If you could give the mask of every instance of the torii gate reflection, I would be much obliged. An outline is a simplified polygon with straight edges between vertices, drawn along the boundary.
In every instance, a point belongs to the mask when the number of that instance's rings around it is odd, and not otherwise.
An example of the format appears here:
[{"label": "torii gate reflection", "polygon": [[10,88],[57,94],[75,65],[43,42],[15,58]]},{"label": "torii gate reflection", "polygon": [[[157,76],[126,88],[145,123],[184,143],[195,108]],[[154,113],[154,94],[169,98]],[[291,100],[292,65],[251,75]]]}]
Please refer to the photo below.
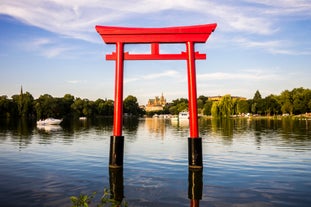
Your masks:
[{"label": "torii gate reflection", "polygon": [[[122,135],[123,105],[123,69],[125,60],[187,60],[188,94],[189,103],[188,107],[189,113],[189,125],[190,135],[188,139],[188,159],[189,169],[203,169],[202,152],[202,139],[199,135],[198,125],[197,102],[196,73],[195,60],[200,59],[206,59],[206,54],[201,54],[195,51],[195,43],[205,43],[210,35],[215,29],[217,24],[213,24],[160,28],[132,28],[124,27],[102,26],[96,26],[96,29],[106,44],[116,44],[116,51],[111,54],[106,54],[106,60],[112,60],[116,61],[115,82],[114,107],[113,136],[111,136],[110,145],[109,168],[123,168],[124,137]],[[161,43],[184,43],[186,46],[186,51],[179,54],[160,54],[159,47]],[[131,54],[128,52],[124,52],[124,44],[145,44],[151,43],[151,54]]]}]

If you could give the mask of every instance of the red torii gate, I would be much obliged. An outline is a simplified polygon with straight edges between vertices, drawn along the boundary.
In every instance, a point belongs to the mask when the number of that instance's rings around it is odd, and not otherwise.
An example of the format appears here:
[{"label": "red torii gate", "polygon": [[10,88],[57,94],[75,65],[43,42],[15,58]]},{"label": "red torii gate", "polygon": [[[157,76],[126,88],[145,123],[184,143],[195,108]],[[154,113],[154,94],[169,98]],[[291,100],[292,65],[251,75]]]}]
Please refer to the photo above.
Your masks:
[{"label": "red torii gate", "polygon": [[[188,152],[189,168],[202,168],[202,140],[199,136],[198,126],[197,103],[196,76],[195,59],[206,59],[206,55],[195,51],[195,43],[205,43],[210,35],[215,29],[217,24],[209,24],[190,26],[159,28],[132,28],[124,27],[102,26],[96,26],[96,29],[106,44],[116,44],[116,52],[106,55],[106,60],[112,60],[116,61],[115,81],[114,110],[113,133],[110,142],[110,151],[109,168],[123,167],[123,161],[124,139],[122,135],[123,103],[123,76],[124,60],[187,60],[188,90],[188,94],[189,104],[188,108],[189,112],[189,120],[190,136],[188,139]],[[185,43],[186,47],[186,52],[182,52],[179,54],[160,54],[159,45],[161,43]],[[151,43],[151,54],[131,54],[128,52],[124,52],[124,44],[142,44],[145,43]]]}]

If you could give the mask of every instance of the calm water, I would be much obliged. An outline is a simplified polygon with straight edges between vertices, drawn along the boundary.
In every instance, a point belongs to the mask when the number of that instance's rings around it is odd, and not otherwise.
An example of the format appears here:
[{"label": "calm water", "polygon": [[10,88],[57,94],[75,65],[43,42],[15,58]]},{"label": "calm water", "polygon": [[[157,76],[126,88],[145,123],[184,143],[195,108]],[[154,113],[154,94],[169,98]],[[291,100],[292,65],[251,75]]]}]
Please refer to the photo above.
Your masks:
[{"label": "calm water", "polygon": [[[104,188],[110,188],[110,184],[117,188],[117,192],[124,196],[130,206],[192,206],[188,194],[194,195],[202,198],[199,202],[201,206],[215,207],[224,206],[244,207],[249,206],[266,206],[270,207],[283,206],[311,206],[311,120],[294,121],[290,120],[258,120],[240,119],[223,121],[215,120],[200,120],[200,135],[203,139],[203,154],[204,164],[203,177],[188,171],[187,139],[189,135],[187,124],[174,125],[168,120],[153,119],[133,120],[125,120],[124,124],[125,148],[123,175],[109,174],[108,165],[109,145],[112,128],[112,120],[106,119],[72,123],[66,121],[61,128],[49,130],[37,129],[35,125],[25,121],[16,122],[0,120],[0,205],[5,207],[18,206],[28,207],[39,206],[71,206],[69,197],[73,195],[77,196],[81,193],[103,192]],[[202,185],[192,184],[193,175]]]}]

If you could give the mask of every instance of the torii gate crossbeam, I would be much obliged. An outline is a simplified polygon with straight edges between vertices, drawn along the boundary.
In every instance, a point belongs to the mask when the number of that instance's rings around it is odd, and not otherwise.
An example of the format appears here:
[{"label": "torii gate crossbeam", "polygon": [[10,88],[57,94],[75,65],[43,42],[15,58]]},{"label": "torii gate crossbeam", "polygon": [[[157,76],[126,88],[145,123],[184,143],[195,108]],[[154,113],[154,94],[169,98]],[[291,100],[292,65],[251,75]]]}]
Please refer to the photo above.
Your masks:
[{"label": "torii gate crossbeam", "polygon": [[[124,60],[187,60],[188,91],[189,105],[189,120],[190,136],[188,140],[188,150],[189,168],[202,168],[202,140],[199,136],[198,126],[197,103],[196,76],[195,60],[200,59],[206,59],[206,55],[195,51],[195,43],[205,43],[210,35],[215,29],[218,24],[206,24],[204,25],[158,28],[132,28],[124,27],[102,26],[96,26],[96,29],[106,44],[116,44],[116,51],[111,54],[106,54],[106,59],[116,61],[115,84],[114,109],[113,136],[111,136],[110,147],[110,155],[109,166],[113,168],[123,166],[123,158],[124,138],[122,134],[123,104],[123,78]],[[179,54],[161,54],[159,48],[161,43],[184,43],[186,46],[186,51]],[[124,44],[143,44],[145,43],[150,43],[151,47],[150,54],[131,54],[128,52],[124,52]]]}]

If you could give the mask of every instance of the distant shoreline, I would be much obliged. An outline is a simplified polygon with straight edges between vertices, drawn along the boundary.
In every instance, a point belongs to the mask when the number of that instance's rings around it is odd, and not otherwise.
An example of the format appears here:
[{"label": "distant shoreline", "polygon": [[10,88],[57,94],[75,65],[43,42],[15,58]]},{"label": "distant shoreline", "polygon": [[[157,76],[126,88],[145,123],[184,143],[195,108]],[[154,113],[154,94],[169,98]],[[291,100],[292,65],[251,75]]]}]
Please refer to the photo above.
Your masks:
[{"label": "distant shoreline", "polygon": [[[287,116],[281,115],[273,115],[267,116],[263,115],[247,116],[232,116],[228,119],[275,119],[279,120],[286,119],[303,120],[311,120],[311,113],[305,113],[307,114],[293,115],[285,115]],[[209,116],[205,115],[201,115],[198,117],[206,119],[213,119],[213,118],[210,114]],[[219,117],[215,118],[218,119],[222,119]]]}]

